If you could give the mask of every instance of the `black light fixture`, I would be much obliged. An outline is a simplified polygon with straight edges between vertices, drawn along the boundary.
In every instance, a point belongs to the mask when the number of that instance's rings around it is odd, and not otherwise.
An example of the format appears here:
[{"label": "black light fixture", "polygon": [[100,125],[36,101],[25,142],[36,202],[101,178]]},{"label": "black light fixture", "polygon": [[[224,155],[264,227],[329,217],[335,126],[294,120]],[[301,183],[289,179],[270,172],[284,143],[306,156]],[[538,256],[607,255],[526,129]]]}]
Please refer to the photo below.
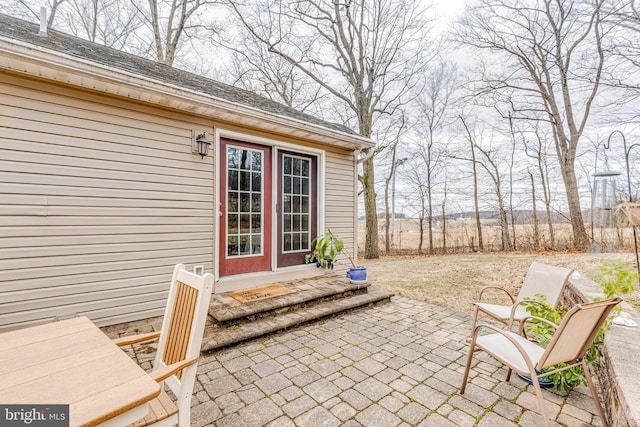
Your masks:
[{"label": "black light fixture", "polygon": [[196,132],[194,129],[192,132],[192,151],[199,154],[203,158],[207,155],[209,147],[211,143],[206,137],[206,132]]}]

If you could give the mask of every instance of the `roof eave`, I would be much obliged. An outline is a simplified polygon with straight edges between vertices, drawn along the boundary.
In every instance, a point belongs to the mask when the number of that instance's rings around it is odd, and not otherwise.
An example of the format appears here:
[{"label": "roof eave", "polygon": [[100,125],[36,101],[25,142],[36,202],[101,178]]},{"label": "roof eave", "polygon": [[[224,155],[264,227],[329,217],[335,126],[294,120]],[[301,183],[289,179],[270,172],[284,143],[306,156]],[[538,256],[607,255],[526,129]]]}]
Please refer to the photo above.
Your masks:
[{"label": "roof eave", "polygon": [[265,131],[279,133],[345,149],[356,150],[373,147],[375,142],[362,136],[339,131],[233,102],[217,97],[166,83],[144,76],[118,69],[113,69],[98,63],[79,58],[60,52],[0,36],[0,52],[8,60],[0,62],[0,68],[11,72],[55,81],[71,85],[153,104],[223,121],[240,124]]}]

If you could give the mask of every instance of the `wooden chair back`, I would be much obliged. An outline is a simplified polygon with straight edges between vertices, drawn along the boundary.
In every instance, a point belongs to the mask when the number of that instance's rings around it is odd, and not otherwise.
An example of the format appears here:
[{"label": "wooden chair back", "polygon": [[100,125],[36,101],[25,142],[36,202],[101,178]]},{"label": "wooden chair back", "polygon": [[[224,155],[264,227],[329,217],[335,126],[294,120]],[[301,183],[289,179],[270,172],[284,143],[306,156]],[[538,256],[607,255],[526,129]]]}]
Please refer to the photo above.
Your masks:
[{"label": "wooden chair back", "polygon": [[[154,368],[158,369],[189,358],[199,356],[211,296],[213,289],[214,277],[210,273],[201,276],[188,272],[183,264],[177,264],[174,269],[157,352]],[[176,405],[179,409],[179,413],[189,413],[190,407],[190,400],[193,389],[197,367],[197,362],[166,379],[165,383],[177,397]]]}]

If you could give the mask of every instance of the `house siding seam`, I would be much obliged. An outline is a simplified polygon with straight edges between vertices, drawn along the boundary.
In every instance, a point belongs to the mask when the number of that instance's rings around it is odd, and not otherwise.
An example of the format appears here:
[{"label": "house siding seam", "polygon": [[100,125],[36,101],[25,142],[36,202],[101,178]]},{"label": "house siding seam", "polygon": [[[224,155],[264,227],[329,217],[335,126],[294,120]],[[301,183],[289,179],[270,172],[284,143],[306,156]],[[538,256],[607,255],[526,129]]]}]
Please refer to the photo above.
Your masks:
[{"label": "house siding seam", "polygon": [[207,272],[213,269],[212,223],[214,187],[212,157],[203,159],[191,153],[191,128],[213,132],[212,124],[200,119],[159,110],[154,114],[133,104],[75,90],[5,75],[0,84],[0,272],[0,330],[84,314],[102,325],[161,315],[164,309],[173,265],[180,262],[190,265],[204,265]]}]

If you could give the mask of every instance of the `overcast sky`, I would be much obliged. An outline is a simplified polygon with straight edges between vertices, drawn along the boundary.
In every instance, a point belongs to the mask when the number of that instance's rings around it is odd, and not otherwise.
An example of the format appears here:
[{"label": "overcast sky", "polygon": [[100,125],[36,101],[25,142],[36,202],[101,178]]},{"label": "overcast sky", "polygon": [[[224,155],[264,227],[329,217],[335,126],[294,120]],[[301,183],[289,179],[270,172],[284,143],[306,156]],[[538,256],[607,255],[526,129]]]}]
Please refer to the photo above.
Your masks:
[{"label": "overcast sky", "polygon": [[447,22],[453,19],[458,15],[462,13],[466,4],[470,2],[470,0],[431,0],[434,6],[437,14],[442,17],[442,21]]}]

